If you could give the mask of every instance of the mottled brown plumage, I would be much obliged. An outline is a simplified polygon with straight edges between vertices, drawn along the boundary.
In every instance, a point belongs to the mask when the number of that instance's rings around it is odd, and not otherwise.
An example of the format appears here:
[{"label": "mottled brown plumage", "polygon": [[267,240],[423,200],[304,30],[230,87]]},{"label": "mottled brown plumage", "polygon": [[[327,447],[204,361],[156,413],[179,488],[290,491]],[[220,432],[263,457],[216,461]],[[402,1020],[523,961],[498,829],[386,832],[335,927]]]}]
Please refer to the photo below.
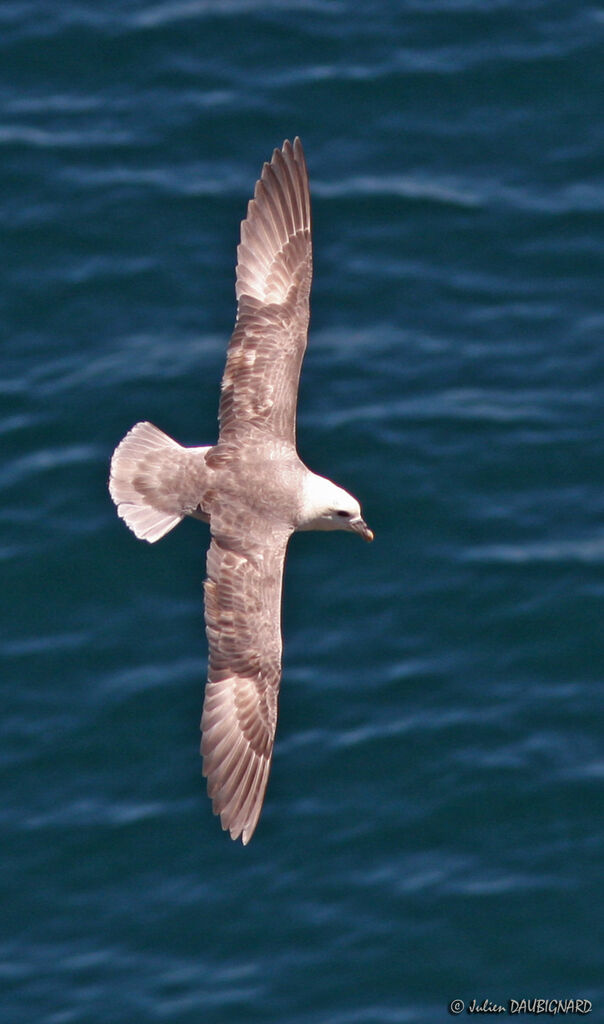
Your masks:
[{"label": "mottled brown plumage", "polygon": [[275,150],[271,163],[265,164],[241,228],[241,242],[238,248],[236,292],[238,303],[237,320],[228,350],[220,403],[220,443],[243,438],[249,444],[250,435],[278,439],[295,447],[295,412],[300,371],[306,346],[309,318],[309,297],[312,275],[311,217],[307,169],[300,140],[296,138],[293,147],[286,140],[281,151]]},{"label": "mottled brown plumage", "polygon": [[205,613],[209,650],[208,677],[202,719],[203,768],[214,810],[232,836],[248,843],[259,819],[272,758],[281,672],[281,591],[286,550],[290,535],[296,529],[348,529],[372,540],[355,499],[337,486],[307,470],[296,453],[296,411],[299,376],[307,340],[312,263],[310,202],[307,170],[299,138],[291,145],[287,140],[264,167],[241,229],[236,281],[237,319],[228,349],[219,409],[220,433],[215,447],[185,449],[149,423],[138,423],[119,444],[113,456],[109,486],[120,515],[137,536],[155,542],[188,514],[210,523],[211,537],[205,586]]}]

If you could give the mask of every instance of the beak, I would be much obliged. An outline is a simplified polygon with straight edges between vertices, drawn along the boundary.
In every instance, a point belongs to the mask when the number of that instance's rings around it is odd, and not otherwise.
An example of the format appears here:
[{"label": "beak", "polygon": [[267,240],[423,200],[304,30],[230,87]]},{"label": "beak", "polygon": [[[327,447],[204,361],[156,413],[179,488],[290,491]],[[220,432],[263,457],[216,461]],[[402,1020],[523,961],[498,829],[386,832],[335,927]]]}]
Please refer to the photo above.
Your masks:
[{"label": "beak", "polygon": [[367,525],[363,519],[360,517],[350,521],[351,529],[359,534],[364,539],[369,542],[373,541],[374,537],[374,533]]}]

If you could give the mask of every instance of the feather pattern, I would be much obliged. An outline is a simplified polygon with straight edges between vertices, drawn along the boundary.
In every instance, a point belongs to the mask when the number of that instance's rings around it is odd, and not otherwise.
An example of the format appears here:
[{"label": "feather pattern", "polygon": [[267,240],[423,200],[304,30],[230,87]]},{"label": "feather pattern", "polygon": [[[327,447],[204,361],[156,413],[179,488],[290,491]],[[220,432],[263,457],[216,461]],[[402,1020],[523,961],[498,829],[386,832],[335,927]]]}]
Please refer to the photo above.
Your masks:
[{"label": "feather pattern", "polygon": [[294,529],[351,529],[371,540],[357,501],[329,481],[310,473],[296,453],[296,412],[299,377],[307,340],[312,263],[310,197],[307,171],[300,139],[285,142],[265,165],[241,227],[236,283],[237,317],[228,350],[221,391],[219,439],[215,447],[185,449],[148,422],[135,425],[113,454],[109,487],[119,514],[138,537],[154,542],[188,514],[211,523],[205,587],[205,618],[209,649],[208,677],[201,723],[203,768],[214,810],[233,839],[249,842],[260,816],[272,760],[281,673],[281,592],[287,544]]},{"label": "feather pattern", "polygon": [[[258,821],[271,764],[281,672],[281,593],[285,552],[291,529],[275,530],[269,518],[250,516],[249,492],[239,508],[236,495],[231,493],[227,516],[224,502],[213,509],[205,588],[205,616],[210,655],[208,679],[201,725],[203,766],[213,807],[232,836],[248,843]],[[299,376],[307,341],[312,263],[310,198],[306,163],[299,138],[274,151],[271,162],[265,164],[241,228],[236,281],[237,319],[229,345],[221,392],[219,441],[208,457],[208,465],[224,470],[245,458],[245,449],[278,442],[295,453],[295,426]]]},{"label": "feather pattern", "polygon": [[167,533],[187,515],[209,520],[206,510],[210,496],[208,492],[210,474],[205,464],[205,456],[211,448],[185,448],[149,422],[140,422],[133,427],[118,445],[112,457],[109,485],[111,496],[117,507],[118,512],[139,539],[155,542]]},{"label": "feather pattern", "polygon": [[282,530],[266,535],[266,527],[258,520],[248,524],[247,553],[233,549],[233,533],[237,531],[238,514],[232,506],[213,520],[212,540],[207,559],[207,578],[205,584],[205,616],[210,655],[202,721],[203,772],[208,781],[208,793],[224,828],[228,829],[233,840],[241,836],[244,845],[249,841],[258,821],[270,770],[277,717],[278,694],[281,674],[281,591],[286,548],[291,530]]},{"label": "feather pattern", "polygon": [[296,404],[300,371],[306,346],[309,317],[309,297],[312,274],[311,214],[307,168],[300,140],[296,138],[293,144],[285,140],[282,150],[275,149],[270,163],[265,164],[241,228],[236,285],[238,308],[235,327],[228,350],[220,403],[220,437],[216,454],[229,443],[242,444],[276,438],[295,447]]}]

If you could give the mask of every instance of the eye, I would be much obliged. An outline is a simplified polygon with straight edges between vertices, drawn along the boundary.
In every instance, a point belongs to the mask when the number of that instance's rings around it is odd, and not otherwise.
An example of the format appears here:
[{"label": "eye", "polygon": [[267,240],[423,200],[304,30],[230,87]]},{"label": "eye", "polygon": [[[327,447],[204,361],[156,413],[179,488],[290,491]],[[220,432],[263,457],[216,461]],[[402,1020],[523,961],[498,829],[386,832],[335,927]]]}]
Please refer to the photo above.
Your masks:
[{"label": "eye", "polygon": [[347,518],[349,517],[349,513],[347,511],[343,510],[338,510],[336,513],[337,516]]}]

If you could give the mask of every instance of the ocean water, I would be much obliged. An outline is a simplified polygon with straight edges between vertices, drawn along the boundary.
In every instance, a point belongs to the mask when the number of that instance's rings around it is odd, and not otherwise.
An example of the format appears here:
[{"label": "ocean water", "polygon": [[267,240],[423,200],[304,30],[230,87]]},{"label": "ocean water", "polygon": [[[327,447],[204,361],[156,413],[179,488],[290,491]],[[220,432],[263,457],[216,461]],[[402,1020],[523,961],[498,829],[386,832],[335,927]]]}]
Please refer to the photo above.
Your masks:
[{"label": "ocean water", "polygon": [[[602,118],[604,13],[596,2],[543,0],[283,0],[10,1],[0,5],[0,206],[3,228],[0,363],[0,695],[0,1018],[8,1024],[233,1024],[433,1024],[448,1020],[451,1000],[588,999],[593,1020],[604,1021],[602,931],[604,830],[603,825],[604,371]],[[132,423],[145,417],[188,445],[214,441],[220,377],[234,316],[234,263],[239,225],[264,159],[295,133],[303,139],[311,176],[315,250],[311,335],[300,392],[299,445],[305,462],[357,494],[377,538],[372,546],[344,535],[301,534],[290,545],[284,599],[284,674],[273,771],[259,828],[247,849],[228,840],[213,817],[201,775],[198,728],[207,663],[201,601],[208,528],[188,521],[154,547],[138,542],[116,517],[106,486],[111,451]]]}]

